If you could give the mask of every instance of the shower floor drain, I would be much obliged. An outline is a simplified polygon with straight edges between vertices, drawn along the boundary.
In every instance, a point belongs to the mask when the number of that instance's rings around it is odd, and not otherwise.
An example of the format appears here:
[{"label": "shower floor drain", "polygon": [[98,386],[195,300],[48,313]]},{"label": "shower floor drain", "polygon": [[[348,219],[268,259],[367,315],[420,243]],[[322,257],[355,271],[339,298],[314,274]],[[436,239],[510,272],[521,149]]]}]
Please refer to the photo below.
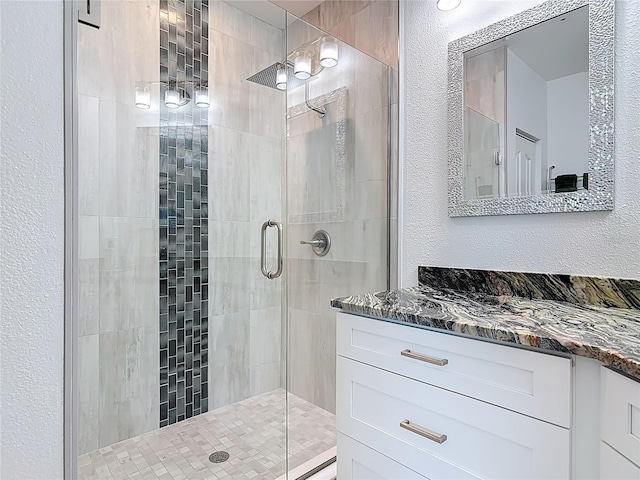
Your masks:
[{"label": "shower floor drain", "polygon": [[222,451],[216,451],[209,456],[209,461],[213,463],[222,463],[228,460],[230,456],[228,452]]}]

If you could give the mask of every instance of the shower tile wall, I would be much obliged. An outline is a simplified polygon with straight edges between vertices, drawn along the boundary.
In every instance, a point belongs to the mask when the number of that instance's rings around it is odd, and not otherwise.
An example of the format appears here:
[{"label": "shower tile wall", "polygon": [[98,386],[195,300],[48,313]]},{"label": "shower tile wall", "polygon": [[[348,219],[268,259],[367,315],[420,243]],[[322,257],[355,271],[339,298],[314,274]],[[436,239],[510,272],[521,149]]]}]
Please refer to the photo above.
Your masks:
[{"label": "shower tile wall", "polygon": [[[209,256],[210,268],[209,337],[210,341],[209,408],[217,408],[284,385],[281,378],[282,300],[282,279],[268,280],[260,273],[260,226],[268,219],[282,220],[283,137],[286,96],[282,92],[246,81],[249,76],[282,59],[284,38],[282,31],[220,1],[211,1],[210,6],[209,57],[212,105],[209,111],[209,211],[210,221]],[[269,229],[269,238],[273,241],[274,229]],[[270,248],[270,259],[275,256]]]},{"label": "shower tile wall", "polygon": [[[159,326],[160,428],[208,411],[209,398],[208,377],[208,304],[209,300],[208,263],[209,238],[208,205],[208,110],[196,106],[194,100],[178,108],[169,108],[160,101],[159,211],[160,305]],[[182,87],[193,93],[195,89],[208,86],[209,52],[208,29],[209,11],[208,0],[160,0],[160,80],[169,88]]]},{"label": "shower tile wall", "polygon": [[[160,361],[160,325],[165,325],[159,309],[160,261],[159,185],[160,133],[160,5],[157,0],[103,1],[101,29],[79,25],[79,202],[80,208],[79,441],[80,454],[156,429],[160,423]],[[282,189],[285,93],[250,83],[245,78],[282,58],[283,32],[220,1],[209,1],[209,78],[211,107],[208,111],[208,199],[201,194],[201,201],[207,201],[209,221],[209,332],[208,409],[282,387],[282,295],[281,280],[270,281],[260,275],[260,225],[269,218],[282,219]],[[133,107],[134,92],[139,84],[151,85],[151,109],[143,110]]]},{"label": "shower tile wall", "polygon": [[[134,108],[133,98],[137,82],[158,82],[159,53],[158,48],[159,14],[157,0],[102,2],[102,29],[79,25],[78,107],[79,123],[79,362],[78,393],[79,405],[78,449],[80,454],[157,428],[159,415],[158,352],[158,204],[156,192],[158,173],[158,107],[156,102],[149,111]],[[157,93],[151,96],[157,102]]]}]

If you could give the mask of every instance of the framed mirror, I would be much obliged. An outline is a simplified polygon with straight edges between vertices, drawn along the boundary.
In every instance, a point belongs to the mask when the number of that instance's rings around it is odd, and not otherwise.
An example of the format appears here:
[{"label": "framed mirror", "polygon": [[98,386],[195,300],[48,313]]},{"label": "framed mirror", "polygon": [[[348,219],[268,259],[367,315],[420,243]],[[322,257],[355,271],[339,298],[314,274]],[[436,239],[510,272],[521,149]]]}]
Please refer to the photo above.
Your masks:
[{"label": "framed mirror", "polygon": [[449,44],[449,108],[448,131],[449,153],[449,213],[450,217],[609,210],[613,210],[614,156],[614,26],[615,0],[550,0],[533,8],[489,26]]}]

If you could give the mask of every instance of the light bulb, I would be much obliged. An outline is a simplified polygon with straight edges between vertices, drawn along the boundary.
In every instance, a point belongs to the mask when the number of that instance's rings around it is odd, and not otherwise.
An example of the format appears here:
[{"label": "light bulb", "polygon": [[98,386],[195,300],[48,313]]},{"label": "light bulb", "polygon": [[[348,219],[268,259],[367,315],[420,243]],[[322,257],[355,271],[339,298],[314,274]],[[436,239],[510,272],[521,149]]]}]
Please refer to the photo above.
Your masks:
[{"label": "light bulb", "polygon": [[437,8],[443,11],[453,10],[459,6],[461,2],[461,0],[437,0]]},{"label": "light bulb", "polygon": [[308,55],[301,54],[295,58],[294,63],[294,75],[297,79],[304,80],[309,79],[311,75],[311,59]]},{"label": "light bulb", "polygon": [[136,90],[135,95],[135,106],[142,109],[150,109],[150,102],[151,96],[149,90],[143,89],[145,90]]},{"label": "light bulb", "polygon": [[201,108],[209,108],[210,106],[208,90],[203,88],[201,88],[195,91],[195,105]]},{"label": "light bulb", "polygon": [[165,93],[165,103],[166,107],[171,108],[178,108],[180,105],[180,93],[176,90],[167,90]]},{"label": "light bulb", "polygon": [[287,88],[287,73],[286,69],[281,67],[277,69],[276,82],[276,88],[280,90],[286,90]]},{"label": "light bulb", "polygon": [[323,42],[320,47],[320,63],[322,67],[329,68],[335,67],[338,63],[338,44],[333,41],[329,40]]}]

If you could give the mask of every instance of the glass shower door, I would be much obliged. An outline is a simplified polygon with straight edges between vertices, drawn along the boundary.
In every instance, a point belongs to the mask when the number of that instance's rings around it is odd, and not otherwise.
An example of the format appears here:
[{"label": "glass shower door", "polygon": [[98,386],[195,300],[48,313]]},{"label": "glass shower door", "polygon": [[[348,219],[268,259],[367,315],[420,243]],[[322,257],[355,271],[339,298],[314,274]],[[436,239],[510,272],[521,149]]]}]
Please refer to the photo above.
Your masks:
[{"label": "glass shower door", "polygon": [[504,183],[501,179],[504,170],[502,159],[499,123],[476,111],[466,106],[464,115],[465,127],[465,142],[464,199],[496,198],[504,194]]},{"label": "glass shower door", "polygon": [[[289,16],[287,32],[287,57],[295,71],[301,57],[310,59],[309,79],[299,85],[291,85],[287,92],[286,205],[284,220],[287,234],[285,271],[287,288],[286,311],[288,330],[287,345],[288,443],[289,471],[304,463],[302,470],[335,456],[336,366],[336,315],[330,304],[331,298],[388,289],[389,207],[388,194],[390,139],[389,121],[391,105],[389,71],[387,66],[297,18]],[[336,53],[337,65],[324,67],[320,64],[327,51]],[[313,418],[311,425],[300,421],[304,418]],[[297,471],[291,478],[305,472]]]},{"label": "glass shower door", "polygon": [[[282,301],[285,278],[267,279],[261,273],[261,225],[268,219],[282,220],[286,93],[247,81],[249,76],[284,58],[284,12],[279,26],[272,25],[221,0],[115,0],[101,3],[101,28],[79,24],[78,77],[79,262],[78,377],[78,478],[276,478],[286,473],[286,425]],[[269,230],[266,244],[269,269],[275,257],[276,237]]]}]

